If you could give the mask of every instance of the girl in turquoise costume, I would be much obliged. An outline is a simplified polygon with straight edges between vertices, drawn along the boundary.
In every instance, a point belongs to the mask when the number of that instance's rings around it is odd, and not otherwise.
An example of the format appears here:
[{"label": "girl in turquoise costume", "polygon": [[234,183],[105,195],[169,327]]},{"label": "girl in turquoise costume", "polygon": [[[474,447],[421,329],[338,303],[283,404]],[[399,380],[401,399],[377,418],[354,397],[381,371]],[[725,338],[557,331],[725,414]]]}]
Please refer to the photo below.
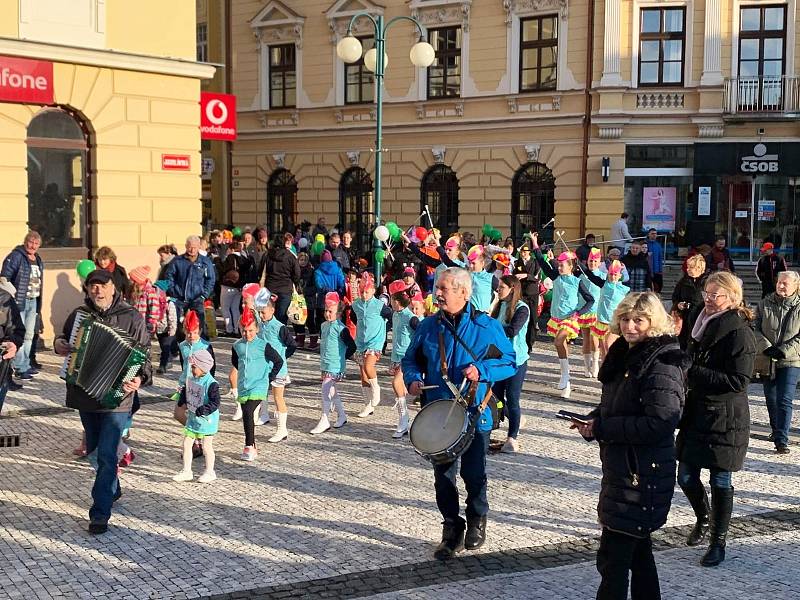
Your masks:
[{"label": "girl in turquoise costume", "polygon": [[537,233],[531,233],[531,243],[536,259],[543,271],[553,282],[553,293],[550,311],[551,317],[547,324],[548,334],[554,337],[554,344],[559,360],[561,376],[556,389],[562,390],[561,397],[568,398],[571,392],[568,352],[568,341],[577,337],[579,330],[577,315],[586,314],[594,301],[584,282],[573,274],[577,260],[575,254],[569,251],[563,252],[557,257],[557,268],[544,258],[539,248]]},{"label": "girl in turquoise costume", "polygon": [[586,285],[593,298],[592,304],[587,311],[578,316],[578,322],[581,332],[585,377],[596,378],[599,370],[600,360],[597,338],[591,335],[591,329],[597,321],[597,302],[599,298],[602,286],[597,285],[589,278],[589,274],[594,275],[595,279],[605,280],[605,273],[600,268],[602,261],[602,252],[594,246],[589,252],[587,259],[587,269],[581,268],[581,278]]},{"label": "girl in turquoise costume", "polygon": [[591,335],[599,341],[601,363],[605,357],[610,347],[616,340],[618,336],[611,332],[609,324],[617,307],[630,291],[628,285],[622,281],[624,268],[620,261],[614,260],[608,268],[606,277],[597,276],[592,273],[586,274],[590,281],[601,288],[597,304],[597,319],[591,329]]},{"label": "girl in turquoise costume", "polygon": [[210,483],[216,479],[215,468],[215,453],[213,447],[213,436],[218,432],[220,398],[219,385],[210,372],[214,365],[214,359],[207,350],[203,349],[190,354],[187,362],[190,366],[190,375],[181,391],[178,405],[186,407],[186,421],[184,429],[183,456],[183,469],[173,477],[173,481],[182,482],[191,481],[193,477],[192,469],[193,445],[198,440],[202,443],[205,468],[198,481],[202,483]]},{"label": "girl in turquoise costume", "polygon": [[407,390],[403,380],[401,361],[411,341],[412,336],[419,323],[419,319],[413,313],[409,307],[412,299],[410,292],[415,290],[408,289],[404,281],[396,281],[389,285],[389,290],[393,312],[392,319],[392,345],[391,362],[389,372],[393,378],[392,385],[396,397],[395,406],[398,411],[398,425],[392,437],[396,439],[401,438],[408,433],[409,425],[409,419],[406,396]]},{"label": "girl in turquoise costume", "polygon": [[322,414],[319,423],[309,432],[314,435],[323,433],[331,428],[329,417],[332,406],[336,408],[337,419],[333,426],[338,429],[348,422],[342,399],[336,389],[336,383],[344,379],[346,368],[346,360],[356,352],[356,345],[347,326],[341,319],[343,305],[337,292],[328,292],[324,299],[324,320],[320,327],[320,360],[322,391]]},{"label": "girl in turquoise costume", "polygon": [[[278,427],[275,435],[268,440],[272,444],[288,439],[287,420],[288,412],[284,396],[284,388],[289,383],[287,359],[293,355],[297,346],[293,335],[289,328],[275,317],[275,304],[277,297],[270,294],[269,290],[262,288],[255,297],[254,303],[260,317],[259,334],[281,357],[283,364],[277,375],[271,383],[273,397],[276,407],[276,414],[278,422]],[[265,405],[262,412],[268,414],[268,409]]]},{"label": "girl in turquoise costume", "polygon": [[374,296],[376,291],[374,276],[370,273],[365,271],[361,276],[359,286],[359,298],[352,303],[351,317],[356,325],[356,360],[360,367],[362,390],[365,405],[358,417],[366,417],[374,413],[374,408],[380,403],[380,388],[378,383],[376,365],[381,356],[386,337],[386,323],[392,316],[392,311],[385,303]]},{"label": "girl in turquoise costume", "polygon": [[258,326],[253,310],[244,308],[240,321],[240,327],[243,337],[235,342],[232,347],[230,381],[231,387],[237,389],[236,399],[242,408],[242,419],[245,436],[245,445],[241,458],[246,461],[254,461],[257,457],[255,438],[255,412],[261,402],[267,399],[269,385],[277,376],[283,366],[283,360],[278,352],[264,339],[258,336]]},{"label": "girl in turquoise costume", "polygon": [[[467,269],[470,273],[472,280],[472,293],[470,302],[477,311],[488,313],[492,303],[494,293],[497,289],[500,280],[486,270],[487,265],[494,264],[487,256],[485,247],[481,245],[475,245],[470,248],[467,254],[468,265]],[[453,264],[448,264],[448,267],[457,266],[454,262]]]}]

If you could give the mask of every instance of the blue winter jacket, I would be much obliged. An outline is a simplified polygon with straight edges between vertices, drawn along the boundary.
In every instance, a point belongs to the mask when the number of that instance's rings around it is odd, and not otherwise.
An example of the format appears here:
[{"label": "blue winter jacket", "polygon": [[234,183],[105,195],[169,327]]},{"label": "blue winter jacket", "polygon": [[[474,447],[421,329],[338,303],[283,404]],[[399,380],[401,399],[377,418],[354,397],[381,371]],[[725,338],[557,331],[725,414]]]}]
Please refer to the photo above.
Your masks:
[{"label": "blue winter jacket", "polygon": [[182,303],[190,304],[196,301],[208,299],[212,296],[216,279],[215,267],[212,262],[207,256],[199,255],[195,262],[191,262],[185,254],[172,259],[167,267],[165,277],[169,284],[167,295]]},{"label": "blue winter jacket", "polygon": [[[4,277],[10,281],[16,290],[15,299],[20,309],[25,301],[27,296],[30,281],[31,269],[29,261],[24,246],[20,245],[14,248],[5,259],[0,272],[0,276]],[[38,253],[36,255],[36,261],[40,271],[40,275],[43,288],[43,263]],[[41,311],[41,302],[43,295],[40,287],[40,294],[37,300],[37,311]]]},{"label": "blue winter jacket", "polygon": [[664,253],[663,245],[657,240],[651,240],[649,239],[645,242],[647,243],[649,259],[651,262],[651,269],[654,274],[663,273]]},{"label": "blue winter jacket", "polygon": [[[405,384],[409,386],[415,381],[422,381],[427,386],[437,384],[438,388],[425,391],[423,405],[435,400],[453,398],[444,383],[441,372],[438,342],[439,332],[443,332],[449,379],[456,387],[460,387],[463,377],[463,370],[473,363],[480,373],[480,381],[475,400],[475,406],[481,403],[489,385],[511,377],[516,373],[516,357],[514,349],[499,322],[486,314],[476,310],[468,303],[455,328],[460,337],[478,359],[474,361],[463,345],[455,340],[450,328],[441,320],[446,318],[442,312],[424,319],[415,331],[410,344],[401,362]],[[492,427],[491,410],[485,410],[478,421],[478,431],[490,431]],[[499,352],[500,358],[483,358],[492,344]]]},{"label": "blue winter jacket", "polygon": [[316,304],[317,308],[324,308],[324,297],[328,292],[335,291],[339,293],[341,298],[344,294],[345,288],[345,280],[343,272],[338,262],[335,261],[321,262],[314,272],[314,283],[317,291]]}]

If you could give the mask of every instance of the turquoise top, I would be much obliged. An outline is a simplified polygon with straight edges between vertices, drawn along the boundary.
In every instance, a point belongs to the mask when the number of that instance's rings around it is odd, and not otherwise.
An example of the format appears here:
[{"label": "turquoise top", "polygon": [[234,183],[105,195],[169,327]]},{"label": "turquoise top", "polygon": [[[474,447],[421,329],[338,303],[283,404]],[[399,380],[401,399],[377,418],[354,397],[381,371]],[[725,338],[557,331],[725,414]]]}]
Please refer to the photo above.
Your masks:
[{"label": "turquoise top", "polygon": [[580,280],[577,276],[571,275],[559,275],[553,283],[553,290],[551,306],[551,315],[558,319],[564,319],[572,317],[572,316],[582,303],[582,298],[579,293]]},{"label": "turquoise top", "polygon": [[208,390],[211,385],[217,383],[214,377],[210,373],[206,373],[200,378],[196,378],[192,375],[186,381],[185,391],[187,403],[187,419],[185,427],[188,431],[199,435],[212,436],[216,434],[218,430],[219,420],[219,409],[205,416],[197,416],[196,412],[199,407],[208,404]]},{"label": "turquoise top", "polygon": [[352,307],[357,319],[355,340],[358,353],[370,350],[382,351],[386,338],[386,322],[380,314],[385,304],[377,298],[373,298],[367,301],[359,298],[353,302]]},{"label": "turquoise top", "polygon": [[[447,264],[441,263],[434,269],[434,274],[433,285],[435,290],[438,279],[441,274],[444,270],[448,268]],[[460,260],[456,259],[451,261],[461,268],[466,268],[466,263]]]},{"label": "turquoise top", "polygon": [[320,327],[320,365],[321,371],[336,374],[340,374],[346,372],[346,345],[341,338],[341,332],[348,327],[339,319],[332,321],[324,321]]},{"label": "turquoise top", "polygon": [[[594,284],[583,272],[580,277],[593,299],[591,305],[587,308],[586,313],[594,313],[597,309],[597,302],[600,294],[601,288]],[[606,273],[598,269],[596,269],[591,271],[593,275],[602,279],[606,279]]]},{"label": "turquoise top", "polygon": [[[518,367],[523,364],[527,363],[529,356],[529,352],[526,338],[530,320],[530,311],[528,308],[528,318],[523,326],[511,339],[512,345],[514,349],[516,357],[516,364]],[[497,319],[504,328],[509,324],[506,320],[507,301],[503,301],[500,306]],[[521,307],[529,308],[524,302],[518,300],[514,313]]]},{"label": "turquoise top", "polygon": [[392,346],[391,361],[395,363],[399,363],[405,355],[406,351],[410,344],[413,331],[410,326],[410,322],[415,316],[408,307],[394,312],[392,318]]},{"label": "turquoise top", "polygon": [[273,363],[265,358],[265,350],[268,343],[263,337],[257,337],[251,342],[247,342],[244,338],[240,339],[233,344],[233,349],[238,357],[238,380],[237,385],[239,402],[243,403],[250,399],[266,399],[269,387],[269,375],[273,367]]},{"label": "turquoise top", "polygon": [[488,312],[492,301],[492,288],[493,274],[486,271],[479,271],[477,272],[471,272],[473,289],[470,302],[475,309],[482,312]]},{"label": "turquoise top", "polygon": [[620,281],[614,282],[606,280],[605,284],[602,289],[597,304],[597,321],[607,324],[610,323],[614,312],[619,304],[631,289]]},{"label": "turquoise top", "polygon": [[191,345],[185,340],[179,344],[179,350],[182,360],[182,370],[178,381],[180,386],[184,386],[187,380],[190,376],[190,366],[188,358],[197,351],[209,349],[210,345],[207,341],[200,337],[198,341]]},{"label": "turquoise top", "polygon": [[286,346],[281,342],[280,335],[282,328],[286,326],[273,316],[269,321],[260,321],[258,336],[264,339],[267,343],[271,345],[281,357],[283,361],[283,365],[277,376],[284,377],[288,374],[288,362],[286,359]]}]

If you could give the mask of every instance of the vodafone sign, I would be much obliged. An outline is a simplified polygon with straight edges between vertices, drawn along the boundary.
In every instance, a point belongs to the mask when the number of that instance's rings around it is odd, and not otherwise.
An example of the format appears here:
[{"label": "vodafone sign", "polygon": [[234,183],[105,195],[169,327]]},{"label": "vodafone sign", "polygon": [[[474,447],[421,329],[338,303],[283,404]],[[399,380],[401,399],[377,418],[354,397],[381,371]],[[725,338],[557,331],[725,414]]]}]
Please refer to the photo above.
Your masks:
[{"label": "vodafone sign", "polygon": [[7,102],[41,104],[53,104],[53,62],[33,60],[0,56],[0,102]]},{"label": "vodafone sign", "polygon": [[236,140],[236,99],[235,95],[202,92],[200,104],[201,110],[201,139]]}]

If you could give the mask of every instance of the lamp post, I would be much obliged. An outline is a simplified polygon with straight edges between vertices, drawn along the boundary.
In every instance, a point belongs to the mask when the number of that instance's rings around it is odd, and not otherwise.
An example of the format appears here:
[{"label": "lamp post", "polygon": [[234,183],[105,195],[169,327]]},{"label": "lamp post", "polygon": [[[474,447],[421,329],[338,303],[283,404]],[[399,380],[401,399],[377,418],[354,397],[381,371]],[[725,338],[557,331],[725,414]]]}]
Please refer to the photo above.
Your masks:
[{"label": "lamp post", "polygon": [[[427,68],[435,58],[435,52],[432,46],[423,39],[424,31],[420,24],[411,17],[401,15],[393,18],[384,24],[383,15],[374,16],[366,12],[359,12],[351,17],[346,36],[341,39],[337,45],[337,54],[345,63],[353,63],[361,58],[363,49],[359,40],[352,35],[352,29],[356,20],[362,17],[369,19],[373,23],[375,34],[375,46],[364,54],[364,66],[375,74],[376,94],[375,98],[376,106],[375,179],[375,214],[376,226],[381,223],[382,151],[382,123],[383,79],[387,61],[385,45],[385,39],[388,29],[396,22],[403,20],[413,22],[419,33],[419,39],[410,50],[410,60],[417,68]],[[377,251],[381,249],[381,242],[373,234],[374,266],[376,285],[380,285],[382,261],[377,260]]]}]

